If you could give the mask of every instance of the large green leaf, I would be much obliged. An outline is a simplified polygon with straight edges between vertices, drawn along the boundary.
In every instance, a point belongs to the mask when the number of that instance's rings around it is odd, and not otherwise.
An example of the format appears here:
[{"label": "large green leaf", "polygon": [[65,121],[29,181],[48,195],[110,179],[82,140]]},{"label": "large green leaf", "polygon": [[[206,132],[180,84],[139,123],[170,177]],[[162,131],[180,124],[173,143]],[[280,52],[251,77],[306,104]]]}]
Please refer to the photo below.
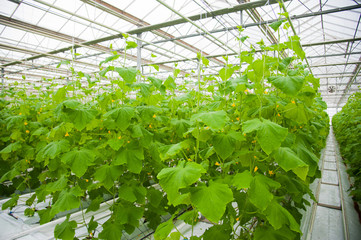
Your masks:
[{"label": "large green leaf", "polygon": [[58,116],[61,112],[61,116],[65,119],[63,120],[73,123],[76,129],[80,131],[84,129],[86,125],[92,121],[95,117],[97,113],[97,111],[93,109],[90,109],[86,108],[80,103],[74,100],[67,100],[57,106],[56,112],[58,113]]},{"label": "large green leaf", "polygon": [[177,120],[179,119],[172,119],[171,122],[171,124],[175,129],[176,134],[180,137],[183,137],[183,134],[187,131],[191,124],[190,121],[183,119]]},{"label": "large green leaf", "polygon": [[115,160],[112,164],[117,165],[127,164],[129,171],[135,173],[139,174],[141,172],[143,165],[142,161],[144,160],[144,153],[142,148],[140,147],[136,147],[138,148],[124,148],[119,151]]},{"label": "large green leaf", "polygon": [[303,104],[296,104],[290,103],[284,107],[285,115],[284,113],[285,117],[286,117],[298,123],[303,124],[307,123],[310,119],[312,117],[309,111],[309,110],[306,109]]},{"label": "large green leaf", "polygon": [[64,139],[60,140],[51,142],[39,151],[36,158],[37,161],[40,161],[47,158],[53,159],[61,153],[69,150],[70,145],[68,141]]},{"label": "large green leaf", "polygon": [[116,221],[121,224],[126,224],[130,225],[134,227],[138,227],[139,225],[139,219],[143,216],[144,208],[135,206],[133,203],[128,202],[123,204],[119,204],[115,209],[114,214],[116,217]]},{"label": "large green leaf", "polygon": [[186,140],[176,144],[166,145],[159,147],[160,158],[164,161],[175,156],[179,153],[184,149],[189,148],[190,144],[188,140]]},{"label": "large green leaf", "polygon": [[289,36],[289,41],[285,43],[287,46],[288,47],[294,51],[298,57],[299,57],[303,60],[305,57],[305,52],[303,50],[301,45],[299,36],[295,35],[291,36]]},{"label": "large green leaf", "polygon": [[212,140],[212,143],[217,154],[224,160],[227,158],[231,156],[235,149],[235,139],[231,136],[227,134],[218,134],[214,136]]},{"label": "large green leaf", "polygon": [[58,198],[55,203],[54,205],[53,203],[51,210],[50,215],[54,215],[60,212],[69,210],[80,207],[80,199],[79,197],[83,195],[83,192],[78,185],[77,186],[70,189],[65,189],[61,191]]},{"label": "large green leaf", "polygon": [[145,198],[147,191],[145,187],[136,183],[133,182],[129,184],[123,184],[119,189],[119,198],[123,199],[130,202],[134,202],[141,203],[141,204],[145,202]]},{"label": "large green leaf", "polygon": [[289,211],[288,211],[277,202],[277,201],[273,200],[264,212],[266,216],[267,219],[276,231],[277,230],[281,228],[281,227],[285,225],[289,225],[291,230],[301,233],[299,224],[296,221]]},{"label": "large green leaf", "polygon": [[89,166],[93,165],[95,155],[93,151],[86,149],[82,148],[84,149],[77,150],[73,150],[63,155],[61,159],[61,161],[69,166],[73,173],[78,177],[80,177],[84,175],[87,170]]},{"label": "large green leaf", "polygon": [[133,108],[129,107],[123,107],[121,108],[117,108],[110,111],[103,115],[107,118],[110,117],[115,121],[115,122],[118,126],[120,130],[125,131],[123,130],[127,129],[131,122],[131,119],[134,117],[135,113]]},{"label": "large green leaf", "polygon": [[22,143],[20,141],[16,141],[18,142],[8,144],[7,146],[0,151],[0,153],[9,153],[14,152],[22,148]]},{"label": "large green leaf", "polygon": [[122,77],[124,81],[128,83],[132,83],[134,82],[136,78],[137,70],[136,68],[122,68],[116,67],[114,70]]},{"label": "large green leaf", "polygon": [[226,205],[233,200],[233,194],[231,190],[228,186],[229,185],[216,182],[210,181],[208,187],[204,184],[199,184],[198,186],[191,189],[191,200],[195,207],[208,219],[213,222],[217,223],[222,217],[226,209]]},{"label": "large green leaf", "polygon": [[103,229],[99,234],[99,238],[101,239],[112,240],[120,240],[122,236],[122,230],[123,228],[121,224],[115,221],[107,221],[102,225]]},{"label": "large green leaf", "polygon": [[262,121],[258,119],[253,119],[247,121],[243,123],[243,132],[248,133],[257,130],[257,138],[260,145],[264,152],[269,155],[272,151],[280,147],[282,142],[283,142],[288,134],[288,129],[281,126],[273,122],[266,119],[262,119]]},{"label": "large green leaf", "polygon": [[271,226],[259,226],[261,227],[257,227],[254,233],[254,240],[266,240],[264,239],[271,240],[284,240],[297,239],[296,234],[286,227],[284,227],[278,230],[274,230]]},{"label": "large green leaf", "polygon": [[196,121],[200,121],[212,128],[217,130],[218,129],[222,129],[229,120],[229,117],[228,117],[226,112],[222,110],[221,111],[207,112],[203,112],[192,115],[191,120],[192,122]]},{"label": "large green leaf", "polygon": [[190,162],[180,161],[176,167],[168,168],[163,168],[157,176],[160,184],[167,194],[169,202],[171,205],[178,195],[178,190],[189,186],[197,181],[201,176],[201,174],[207,172],[201,165],[194,162]]},{"label": "large green leaf", "polygon": [[305,77],[301,76],[292,76],[286,75],[288,76],[274,76],[268,77],[268,79],[275,87],[279,89],[286,94],[291,96],[295,96],[301,89],[304,83],[305,79]]},{"label": "large green leaf", "polygon": [[219,75],[223,81],[225,81],[229,79],[233,74],[236,69],[235,67],[231,67],[227,66],[223,68],[219,71]]},{"label": "large green leaf", "polygon": [[305,162],[300,159],[292,149],[285,147],[281,147],[275,152],[274,157],[275,161],[279,164],[278,165],[286,171],[292,170],[295,174],[303,180],[305,180],[307,176],[309,167]]},{"label": "large green leaf", "polygon": [[231,235],[232,231],[232,230],[229,226],[221,225],[216,225],[206,230],[203,236],[203,239],[212,240],[221,240],[232,239]]},{"label": "large green leaf", "polygon": [[249,188],[251,183],[253,179],[253,177],[249,170],[246,170],[241,173],[238,173],[234,176],[232,184],[237,187],[237,190],[243,189],[247,189]]},{"label": "large green leaf", "polygon": [[280,147],[282,145],[281,144],[288,134],[288,129],[268,120],[264,119],[262,123],[262,127],[257,131],[257,138],[262,148],[265,153],[269,154],[274,150]]},{"label": "large green leaf", "polygon": [[308,164],[309,167],[308,176],[312,176],[311,177],[315,176],[318,166],[319,158],[307,148],[304,144],[300,143],[297,143],[294,149],[297,154],[298,157],[303,161]]},{"label": "large green leaf", "polygon": [[253,179],[250,185],[250,187],[247,193],[249,195],[249,199],[252,204],[262,211],[264,211],[268,206],[271,202],[274,196],[271,191],[272,189],[276,189],[280,187],[281,185],[277,182],[265,176],[260,174],[256,174],[256,175]]},{"label": "large green leaf", "polygon": [[112,165],[111,166],[107,165],[102,165],[104,166],[99,167],[94,174],[94,178],[103,184],[106,189],[110,189],[114,184],[114,183],[122,173],[122,171],[121,167]]},{"label": "large green leaf", "polygon": [[64,175],[57,180],[57,181],[49,183],[45,185],[46,187],[46,191],[52,192],[61,191],[67,187],[68,179],[66,175]]},{"label": "large green leaf", "polygon": [[172,230],[174,226],[173,224],[173,220],[171,217],[169,220],[160,224],[157,228],[154,234],[154,239],[157,240],[162,240],[166,238],[170,233]]},{"label": "large green leaf", "polygon": [[60,224],[57,224],[54,230],[54,237],[58,239],[68,240],[72,240],[74,238],[75,234],[75,229],[77,226],[77,225],[76,221],[69,221],[69,219],[70,215],[67,215],[67,217],[65,221]]}]

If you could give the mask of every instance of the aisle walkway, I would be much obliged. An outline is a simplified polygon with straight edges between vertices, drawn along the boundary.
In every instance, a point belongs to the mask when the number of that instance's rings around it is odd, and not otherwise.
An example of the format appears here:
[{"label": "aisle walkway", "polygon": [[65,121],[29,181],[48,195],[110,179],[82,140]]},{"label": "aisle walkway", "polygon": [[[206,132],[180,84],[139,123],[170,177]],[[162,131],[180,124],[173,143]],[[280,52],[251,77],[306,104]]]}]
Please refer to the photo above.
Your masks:
[{"label": "aisle walkway", "polygon": [[331,127],[326,146],[321,158],[320,165],[322,173],[322,177],[320,181],[318,181],[315,192],[315,196],[319,203],[315,203],[310,210],[311,212],[311,219],[308,234],[303,238],[309,240],[361,240],[361,226],[358,217],[358,215],[353,206],[353,201],[348,195],[349,183],[346,172],[339,153],[338,145],[335,139],[332,128]]}]

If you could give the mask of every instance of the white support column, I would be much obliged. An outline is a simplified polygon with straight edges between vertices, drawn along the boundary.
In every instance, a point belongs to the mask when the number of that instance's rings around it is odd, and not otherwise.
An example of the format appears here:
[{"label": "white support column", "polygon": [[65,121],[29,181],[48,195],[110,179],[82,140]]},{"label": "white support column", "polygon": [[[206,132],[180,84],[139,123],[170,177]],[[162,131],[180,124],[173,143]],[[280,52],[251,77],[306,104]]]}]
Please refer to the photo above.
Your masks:
[{"label": "white support column", "polygon": [[[139,70],[142,75],[143,73],[142,62],[141,55],[141,51],[142,45],[141,36],[142,34],[140,33],[138,34],[137,35],[137,70]],[[137,80],[139,82],[141,77],[139,74]]]}]

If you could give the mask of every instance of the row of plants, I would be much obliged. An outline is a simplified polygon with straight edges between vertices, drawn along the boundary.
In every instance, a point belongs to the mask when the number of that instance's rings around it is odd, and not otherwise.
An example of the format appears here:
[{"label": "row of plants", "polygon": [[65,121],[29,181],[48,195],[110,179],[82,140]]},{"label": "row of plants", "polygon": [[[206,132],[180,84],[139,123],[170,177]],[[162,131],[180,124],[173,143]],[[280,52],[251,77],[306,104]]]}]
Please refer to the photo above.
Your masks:
[{"label": "row of plants", "polygon": [[[82,223],[71,221],[69,217],[55,228],[55,237],[61,239],[73,239],[77,225],[85,223],[89,234],[86,238],[101,239],[121,239],[122,232],[132,233],[142,220],[155,230],[154,239],[179,239],[184,236],[177,229],[172,233],[176,219],[194,227],[205,216],[213,225],[200,236],[191,235],[191,239],[299,239],[302,234],[300,230],[301,210],[310,204],[304,196],[313,196],[308,185],[321,175],[317,164],[329,129],[325,103],[318,92],[319,81],[310,74],[302,63],[304,55],[297,36],[290,36],[287,42],[269,46],[259,42],[263,54],[257,54],[255,50],[240,52],[239,63],[248,65],[242,72],[240,66],[229,64],[228,58],[224,56],[225,65],[217,75],[201,76],[210,60],[198,53],[200,68],[197,80],[191,77],[179,84],[175,81],[181,70],[177,69],[166,79],[160,79],[155,76],[144,77],[135,69],[122,65],[122,58],[117,53],[101,62],[100,71],[92,76],[74,70],[69,63],[74,78],[66,85],[59,85],[50,80],[46,90],[38,88],[38,94],[28,94],[26,83],[8,87],[3,93],[0,109],[0,142],[1,166],[8,168],[0,181],[11,181],[13,188],[19,190],[2,206],[3,210],[17,205],[20,191],[31,191],[33,195],[25,202],[29,206],[24,213],[29,216],[39,215],[41,224],[51,221],[56,214],[82,206],[84,199],[91,205],[83,212],[97,211],[106,197],[113,199],[110,218],[101,227],[93,218]],[[49,208],[37,210],[37,203],[50,199]],[[288,48],[295,56],[284,58],[280,57]],[[163,215],[171,216],[167,222],[160,221]],[[272,26],[277,32],[283,20]],[[240,46],[245,41],[240,27]],[[129,48],[134,47],[134,43],[127,41]],[[104,79],[111,83],[104,86]],[[85,78],[88,84],[82,83]]]},{"label": "row of plants", "polygon": [[353,197],[353,199],[359,203],[361,203],[361,141],[360,143],[361,135],[361,92],[357,92],[350,96],[347,102],[344,106],[341,111],[334,115],[332,119],[332,123],[335,136],[339,144],[342,157],[344,161],[347,165],[347,172],[353,180],[350,193]]}]

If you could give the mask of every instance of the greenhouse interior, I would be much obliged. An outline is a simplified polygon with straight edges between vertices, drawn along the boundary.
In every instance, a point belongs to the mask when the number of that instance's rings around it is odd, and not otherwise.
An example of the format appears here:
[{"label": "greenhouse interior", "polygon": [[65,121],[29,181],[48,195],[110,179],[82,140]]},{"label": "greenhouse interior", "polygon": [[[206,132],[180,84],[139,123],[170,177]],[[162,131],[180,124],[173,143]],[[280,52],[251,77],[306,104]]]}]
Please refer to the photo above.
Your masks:
[{"label": "greenhouse interior", "polygon": [[1,83],[0,113],[0,239],[90,239],[221,240],[240,239],[273,240],[299,239],[308,240],[361,240],[361,98],[360,86],[361,54],[361,1],[357,0],[105,0],[0,0],[0,71]]}]

